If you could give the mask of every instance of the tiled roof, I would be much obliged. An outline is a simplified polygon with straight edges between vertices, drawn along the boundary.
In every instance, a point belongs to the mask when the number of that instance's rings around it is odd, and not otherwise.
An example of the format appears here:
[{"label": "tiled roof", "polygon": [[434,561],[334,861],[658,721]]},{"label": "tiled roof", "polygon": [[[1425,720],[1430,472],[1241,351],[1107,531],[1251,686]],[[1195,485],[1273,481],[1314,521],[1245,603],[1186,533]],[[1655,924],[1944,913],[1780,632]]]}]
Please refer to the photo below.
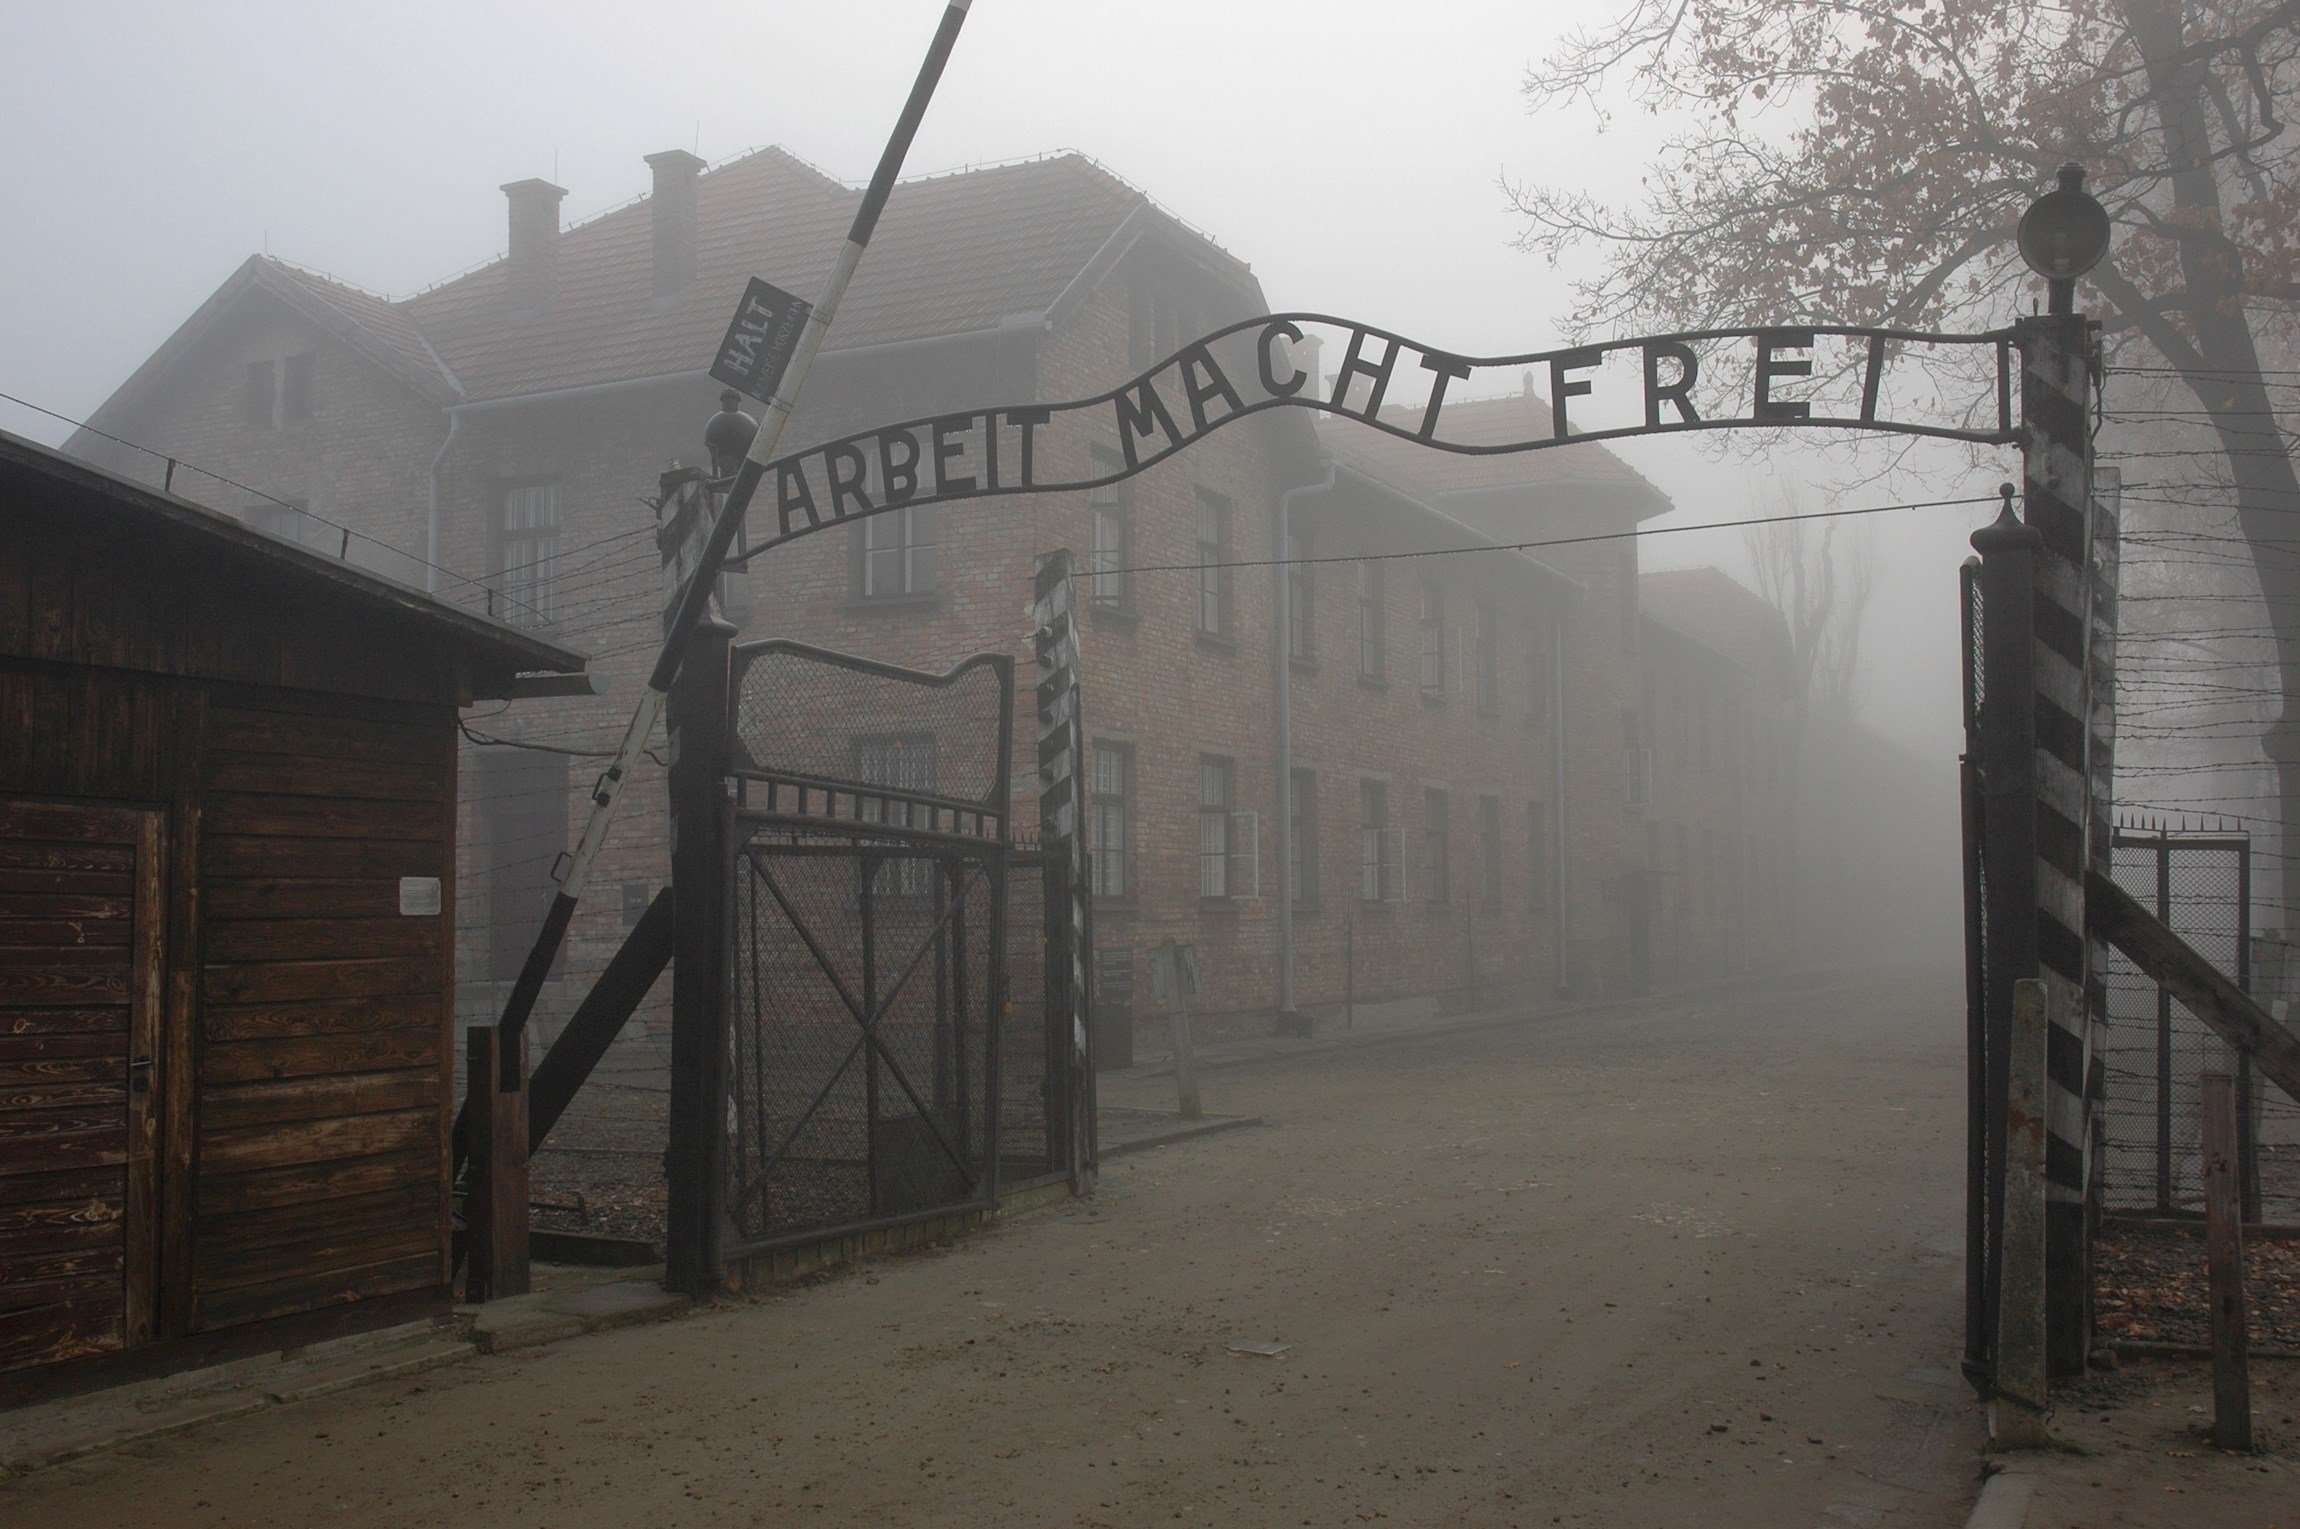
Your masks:
[{"label": "tiled roof", "polygon": [[[555,298],[545,315],[514,321],[505,310],[506,261],[499,260],[399,305],[437,349],[473,400],[701,369],[708,363],[747,280],[755,275],[811,298],[836,256],[860,195],[771,147],[708,172],[698,182],[697,276],[679,301],[658,306],[652,285],[652,210],[644,199],[561,233]],[[1077,154],[899,184],[825,345],[828,351],[994,327],[1010,315],[1045,311],[1146,197]]]},{"label": "tiled roof", "polygon": [[[1669,506],[1664,496],[1622,459],[1595,443],[1486,455],[1463,455],[1441,451],[1333,416],[1321,416],[1321,440],[1336,456],[1361,461],[1431,497],[1493,489],[1607,486],[1631,491],[1653,502],[1645,514],[1663,513]],[[1551,427],[1550,403],[1529,391],[1497,398],[1446,402],[1441,429],[1446,438],[1472,444],[1490,444],[1548,437]],[[1383,419],[1411,430],[1420,427],[1421,407],[1413,405],[1383,410]]]},{"label": "tiled roof", "polygon": [[270,286],[288,285],[312,300],[342,322],[331,325],[356,343],[363,343],[388,365],[429,386],[458,392],[457,379],[443,370],[442,361],[423,336],[405,305],[268,257],[257,257]]},{"label": "tiled roof", "polygon": [[1716,567],[1699,567],[1646,573],[1640,577],[1640,607],[1647,617],[1728,657],[1754,673],[1772,676],[1785,686],[1791,673],[1790,637],[1783,616],[1756,593]]}]

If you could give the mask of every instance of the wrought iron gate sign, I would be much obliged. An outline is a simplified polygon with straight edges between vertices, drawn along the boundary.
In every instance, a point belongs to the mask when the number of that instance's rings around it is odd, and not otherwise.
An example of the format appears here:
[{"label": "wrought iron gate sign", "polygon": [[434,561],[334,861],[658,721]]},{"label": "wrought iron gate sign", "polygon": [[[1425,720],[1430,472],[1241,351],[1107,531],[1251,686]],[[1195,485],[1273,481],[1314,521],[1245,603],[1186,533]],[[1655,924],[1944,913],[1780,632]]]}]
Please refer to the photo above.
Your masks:
[{"label": "wrought iron gate sign", "polygon": [[[1297,313],[1248,319],[1209,333],[1116,389],[1075,402],[1004,407],[914,419],[846,436],[772,462],[773,520],[730,565],[820,529],[895,509],[994,495],[1079,491],[1118,482],[1179,453],[1224,425],[1269,410],[1293,406],[1338,415],[1438,450],[1475,455],[1510,453],[1633,435],[1745,427],[1828,427],[1998,444],[2015,442],[2013,330],[1953,335],[1842,325],[1698,331],[1494,358],[1459,357],[1382,329],[1324,315]],[[1450,427],[1447,400],[1517,388],[1527,373],[1541,378],[1551,400],[1547,432],[1521,438],[1472,438]],[[1116,471],[1080,476],[1042,470],[1039,432],[1081,418],[1117,441],[1124,464]],[[1312,356],[1341,358],[1329,380],[1314,376]],[[1401,409],[1384,407],[1392,393],[1419,393]]]}]

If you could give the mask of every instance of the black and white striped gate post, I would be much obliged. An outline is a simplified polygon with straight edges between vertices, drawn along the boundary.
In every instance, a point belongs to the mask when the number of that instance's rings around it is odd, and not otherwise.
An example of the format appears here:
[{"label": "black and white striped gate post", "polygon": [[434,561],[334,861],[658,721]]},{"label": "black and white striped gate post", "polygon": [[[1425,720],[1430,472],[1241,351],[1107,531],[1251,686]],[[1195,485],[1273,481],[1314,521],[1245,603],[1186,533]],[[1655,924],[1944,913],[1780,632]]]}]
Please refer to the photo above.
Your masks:
[{"label": "black and white striped gate post", "polygon": [[2084,873],[2095,858],[2096,799],[2107,784],[2094,778],[2094,727],[2104,722],[2093,702],[2096,557],[2091,440],[2095,326],[2080,315],[2058,313],[2024,319],[2015,328],[2022,359],[2023,519],[2037,537],[2032,615],[2035,825],[2035,971],[2045,984],[2050,1025],[2047,1077],[2047,1359],[2053,1377],[2083,1374],[2090,1335],[2090,1252],[2087,1201],[2091,1188],[2093,1058],[2084,891]]},{"label": "black and white striped gate post", "polygon": [[1084,823],[1084,739],[1078,675],[1079,653],[1073,601],[1073,558],[1062,548],[1039,558],[1034,584],[1035,656],[1038,669],[1037,703],[1041,847],[1051,874],[1046,922],[1049,981],[1046,1021],[1050,1034],[1062,1037],[1060,1092],[1064,1153],[1074,1192],[1089,1192],[1096,1171],[1094,1085],[1090,1035],[1088,975],[1093,963]]}]

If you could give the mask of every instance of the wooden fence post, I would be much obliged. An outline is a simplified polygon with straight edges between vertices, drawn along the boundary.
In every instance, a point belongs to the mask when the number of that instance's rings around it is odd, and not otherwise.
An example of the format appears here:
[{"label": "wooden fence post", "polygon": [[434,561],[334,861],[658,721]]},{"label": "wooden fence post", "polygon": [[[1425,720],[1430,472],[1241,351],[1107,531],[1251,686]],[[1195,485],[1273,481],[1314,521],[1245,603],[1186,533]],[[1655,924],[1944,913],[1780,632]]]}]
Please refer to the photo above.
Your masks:
[{"label": "wooden fence post", "polygon": [[467,1300],[477,1303],[525,1293],[530,1289],[528,1108],[524,1035],[519,1039],[511,1067],[504,1068],[496,1026],[474,1025],[467,1035],[470,1148],[465,1206],[467,1250]]},{"label": "wooden fence post", "polygon": [[2201,1079],[2202,1139],[2214,1400],[2214,1441],[2220,1449],[2249,1452],[2253,1447],[2248,1374],[2248,1339],[2244,1291],[2236,1079],[2227,1074],[2205,1072]]},{"label": "wooden fence post", "polygon": [[2003,1226],[1996,1357],[1989,1411],[1991,1446],[1996,1449],[2049,1447],[2053,1442],[2045,1424],[2047,1389],[2047,1142],[2048,1034],[2047,989],[2042,979],[2028,978],[2015,982],[2010,1027]]}]

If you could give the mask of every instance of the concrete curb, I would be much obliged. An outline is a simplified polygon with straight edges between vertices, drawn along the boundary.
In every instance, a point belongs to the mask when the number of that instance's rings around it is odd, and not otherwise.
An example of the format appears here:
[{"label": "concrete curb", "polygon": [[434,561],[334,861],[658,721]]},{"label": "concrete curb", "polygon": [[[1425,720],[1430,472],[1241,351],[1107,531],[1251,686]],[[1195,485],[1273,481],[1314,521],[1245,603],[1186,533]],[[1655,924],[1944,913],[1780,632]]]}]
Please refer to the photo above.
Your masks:
[{"label": "concrete curb", "polygon": [[14,1479],[52,1466],[386,1380],[405,1378],[477,1357],[535,1347],[560,1340],[684,1315],[694,1303],[651,1282],[623,1281],[457,1309],[452,1327],[429,1321],[353,1337],[0,1414],[0,1480]]},{"label": "concrete curb", "polygon": [[1239,1128],[1265,1125],[1263,1118],[1247,1116],[1212,1117],[1149,1135],[1102,1146],[1098,1155],[1104,1161],[1151,1149],[1170,1145]]},{"label": "concrete curb", "polygon": [[1967,1522],[1966,1529],[2022,1529],[2037,1485],[2037,1476],[2026,1472],[2001,1471],[1988,1478]]}]

